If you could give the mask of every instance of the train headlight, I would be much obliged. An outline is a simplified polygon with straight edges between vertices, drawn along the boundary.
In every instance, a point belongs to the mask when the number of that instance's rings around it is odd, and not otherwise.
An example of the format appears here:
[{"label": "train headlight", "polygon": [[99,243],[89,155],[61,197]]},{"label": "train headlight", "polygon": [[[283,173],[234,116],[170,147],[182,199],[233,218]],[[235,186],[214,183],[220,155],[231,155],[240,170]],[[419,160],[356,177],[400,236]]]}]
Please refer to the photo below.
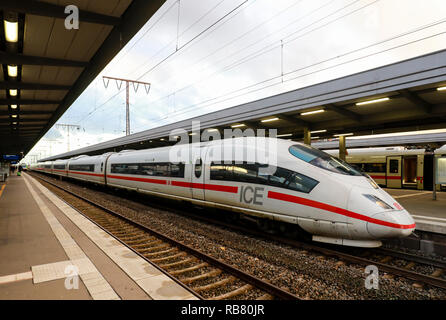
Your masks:
[{"label": "train headlight", "polygon": [[374,203],[382,208],[387,210],[394,209],[393,207],[392,207],[382,200],[374,195],[368,194],[364,194],[362,195],[371,201],[374,202]]}]

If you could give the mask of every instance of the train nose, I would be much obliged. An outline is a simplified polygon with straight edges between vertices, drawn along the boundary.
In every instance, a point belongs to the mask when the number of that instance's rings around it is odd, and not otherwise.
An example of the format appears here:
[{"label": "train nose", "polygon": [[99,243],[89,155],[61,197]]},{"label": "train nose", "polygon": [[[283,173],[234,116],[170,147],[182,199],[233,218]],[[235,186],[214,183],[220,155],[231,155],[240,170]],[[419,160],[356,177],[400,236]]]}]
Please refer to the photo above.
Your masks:
[{"label": "train nose", "polygon": [[399,211],[390,211],[378,213],[371,217],[371,221],[367,222],[367,230],[370,235],[376,238],[396,238],[409,236],[413,232],[415,228],[415,223],[413,219],[410,215],[406,210],[401,210]]}]

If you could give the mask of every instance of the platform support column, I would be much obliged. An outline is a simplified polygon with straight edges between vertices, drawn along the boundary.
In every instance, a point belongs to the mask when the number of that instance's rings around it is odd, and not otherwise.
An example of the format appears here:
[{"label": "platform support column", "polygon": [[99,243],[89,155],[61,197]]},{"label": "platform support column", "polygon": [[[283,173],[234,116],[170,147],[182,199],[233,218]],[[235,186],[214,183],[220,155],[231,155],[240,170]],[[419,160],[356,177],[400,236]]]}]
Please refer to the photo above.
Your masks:
[{"label": "platform support column", "polygon": [[339,157],[340,159],[345,161],[346,159],[346,137],[344,136],[340,136],[339,139]]},{"label": "platform support column", "polygon": [[435,152],[433,152],[433,186],[433,200],[437,200],[436,188],[437,184],[437,179],[436,181],[437,175],[437,160],[435,156]]},{"label": "platform support column", "polygon": [[307,127],[304,128],[304,134],[303,132],[304,138],[304,144],[309,145],[311,145],[311,133],[309,128]]}]

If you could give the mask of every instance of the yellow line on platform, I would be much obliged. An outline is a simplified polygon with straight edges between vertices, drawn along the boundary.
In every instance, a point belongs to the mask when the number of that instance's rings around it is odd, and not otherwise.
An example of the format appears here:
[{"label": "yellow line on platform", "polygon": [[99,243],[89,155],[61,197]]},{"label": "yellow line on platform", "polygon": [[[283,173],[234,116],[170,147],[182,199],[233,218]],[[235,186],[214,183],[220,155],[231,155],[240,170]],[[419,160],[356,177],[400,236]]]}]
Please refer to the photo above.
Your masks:
[{"label": "yellow line on platform", "polygon": [[6,184],[4,184],[0,190],[0,197],[1,197],[6,186]]},{"label": "yellow line on platform", "polygon": [[397,196],[393,196],[394,199],[396,199],[408,197],[423,195],[433,193],[429,191],[427,192],[421,192],[413,194],[403,195]]}]

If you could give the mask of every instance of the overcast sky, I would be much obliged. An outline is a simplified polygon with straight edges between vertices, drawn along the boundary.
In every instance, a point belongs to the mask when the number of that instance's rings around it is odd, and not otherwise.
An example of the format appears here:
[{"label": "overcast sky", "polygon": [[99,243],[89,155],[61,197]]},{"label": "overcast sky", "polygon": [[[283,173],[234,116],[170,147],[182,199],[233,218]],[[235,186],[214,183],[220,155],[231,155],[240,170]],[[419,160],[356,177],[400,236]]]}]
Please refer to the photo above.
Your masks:
[{"label": "overcast sky", "polygon": [[[115,81],[110,81],[105,89],[102,75],[145,81],[152,83],[149,95],[141,85],[136,92],[130,87],[131,132],[134,133],[272,95],[410,58],[446,48],[446,34],[435,35],[446,31],[446,1],[441,0],[213,0],[168,0],[79,97],[58,122],[80,125],[81,129],[70,133],[70,150],[75,149],[125,135],[125,85],[119,90]],[[29,154],[39,154],[43,157],[67,152],[67,131],[52,128]]]}]

